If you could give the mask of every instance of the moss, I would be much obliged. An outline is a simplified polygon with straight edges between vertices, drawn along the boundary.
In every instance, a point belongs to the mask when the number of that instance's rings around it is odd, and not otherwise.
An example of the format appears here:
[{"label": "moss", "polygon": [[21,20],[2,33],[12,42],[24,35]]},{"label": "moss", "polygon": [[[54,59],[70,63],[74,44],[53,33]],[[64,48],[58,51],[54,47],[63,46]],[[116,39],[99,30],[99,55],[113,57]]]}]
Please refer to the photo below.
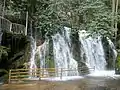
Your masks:
[{"label": "moss", "polygon": [[39,53],[36,53],[35,58],[36,62],[35,62],[38,68],[40,68],[40,57]]},{"label": "moss", "polygon": [[2,59],[3,58],[7,58],[8,56],[9,48],[2,46],[0,46],[0,63]]},{"label": "moss", "polygon": [[53,60],[49,58],[46,60],[46,63],[49,69],[50,68],[54,68],[55,67],[54,60]]},{"label": "moss", "polygon": [[30,58],[30,43],[27,43],[25,47],[25,58],[24,58],[27,63]]},{"label": "moss", "polygon": [[117,60],[117,67],[120,68],[120,55],[118,55]]},{"label": "moss", "polygon": [[118,52],[116,63],[115,68],[115,72],[116,74],[120,74],[120,52]]},{"label": "moss", "polygon": [[49,69],[50,68],[54,68],[55,67],[54,60],[53,45],[52,37],[50,37],[49,40],[49,48],[48,46],[49,50],[49,51],[46,57],[46,63]]},{"label": "moss", "polygon": [[[4,69],[0,69],[0,81],[2,81],[6,83],[8,82],[8,75],[9,77],[8,71]],[[1,76],[2,76],[2,77],[1,78]]]}]

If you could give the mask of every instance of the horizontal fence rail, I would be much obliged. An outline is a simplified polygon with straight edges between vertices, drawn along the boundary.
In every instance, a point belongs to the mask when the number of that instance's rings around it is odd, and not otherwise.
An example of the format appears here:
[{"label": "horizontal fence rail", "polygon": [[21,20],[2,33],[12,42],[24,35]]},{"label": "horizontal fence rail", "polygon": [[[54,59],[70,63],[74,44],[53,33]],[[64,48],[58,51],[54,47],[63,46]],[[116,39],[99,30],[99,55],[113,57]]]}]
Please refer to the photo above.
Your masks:
[{"label": "horizontal fence rail", "polygon": [[13,23],[7,19],[3,17],[0,16],[0,31],[6,31],[16,34],[21,34],[25,35],[25,26],[21,24]]},{"label": "horizontal fence rail", "polygon": [[[28,80],[35,80],[33,79],[41,80],[41,78],[55,77],[59,77],[61,80],[64,75],[65,77],[66,72],[70,72],[74,74],[74,72],[78,72],[78,69],[73,69],[59,68],[58,69],[54,68],[36,68],[34,69],[11,69],[9,72],[9,84],[11,81],[15,81]],[[83,68],[79,68],[79,69],[81,72],[85,72],[87,71]],[[95,68],[89,68],[89,70],[93,71]],[[76,75],[72,75],[70,76],[74,76]]]}]

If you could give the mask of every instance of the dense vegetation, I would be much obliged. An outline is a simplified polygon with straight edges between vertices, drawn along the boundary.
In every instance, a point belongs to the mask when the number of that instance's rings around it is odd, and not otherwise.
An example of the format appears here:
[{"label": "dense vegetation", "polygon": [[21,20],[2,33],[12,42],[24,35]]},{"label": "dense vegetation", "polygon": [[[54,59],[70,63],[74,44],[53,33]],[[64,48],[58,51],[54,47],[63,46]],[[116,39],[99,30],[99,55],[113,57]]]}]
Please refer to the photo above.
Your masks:
[{"label": "dense vegetation", "polygon": [[[76,31],[85,29],[93,33],[98,33],[107,36],[113,36],[113,30],[111,29],[112,15],[112,0],[111,1],[109,0],[74,0],[38,0],[7,0],[6,5],[6,9],[7,15],[11,15],[12,16],[22,18],[20,19],[25,20],[25,16],[26,12],[28,12],[29,18],[29,23],[33,23],[32,24],[33,27],[38,29],[38,32],[44,36],[49,36],[53,34],[58,31],[61,26],[68,26],[72,28],[74,34],[75,30]],[[19,23],[22,23],[18,21],[16,21]]]}]

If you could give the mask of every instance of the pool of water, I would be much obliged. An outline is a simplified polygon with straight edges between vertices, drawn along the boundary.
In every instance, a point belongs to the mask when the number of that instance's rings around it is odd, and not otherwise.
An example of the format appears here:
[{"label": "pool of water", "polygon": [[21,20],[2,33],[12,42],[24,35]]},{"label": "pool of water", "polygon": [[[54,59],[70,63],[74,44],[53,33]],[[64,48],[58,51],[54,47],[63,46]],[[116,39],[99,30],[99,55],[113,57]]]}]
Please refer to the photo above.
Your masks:
[{"label": "pool of water", "polygon": [[89,77],[101,77],[110,78],[119,79],[120,77],[120,75],[116,75],[114,70],[110,71],[94,71],[93,73],[86,75]]}]

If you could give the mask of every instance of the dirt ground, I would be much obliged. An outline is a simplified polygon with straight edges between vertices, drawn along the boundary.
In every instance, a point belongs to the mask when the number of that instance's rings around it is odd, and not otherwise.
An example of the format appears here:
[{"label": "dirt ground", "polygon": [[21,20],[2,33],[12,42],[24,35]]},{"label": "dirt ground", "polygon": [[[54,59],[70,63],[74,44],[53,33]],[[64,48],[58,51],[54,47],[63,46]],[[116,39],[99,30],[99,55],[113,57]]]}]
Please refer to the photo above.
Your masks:
[{"label": "dirt ground", "polygon": [[87,79],[74,80],[68,81],[34,81],[24,84],[26,83],[17,84],[19,83],[13,84],[5,84],[1,86],[0,85],[0,90],[120,90],[120,80],[108,79],[94,79],[96,78],[91,79],[87,78]]}]

